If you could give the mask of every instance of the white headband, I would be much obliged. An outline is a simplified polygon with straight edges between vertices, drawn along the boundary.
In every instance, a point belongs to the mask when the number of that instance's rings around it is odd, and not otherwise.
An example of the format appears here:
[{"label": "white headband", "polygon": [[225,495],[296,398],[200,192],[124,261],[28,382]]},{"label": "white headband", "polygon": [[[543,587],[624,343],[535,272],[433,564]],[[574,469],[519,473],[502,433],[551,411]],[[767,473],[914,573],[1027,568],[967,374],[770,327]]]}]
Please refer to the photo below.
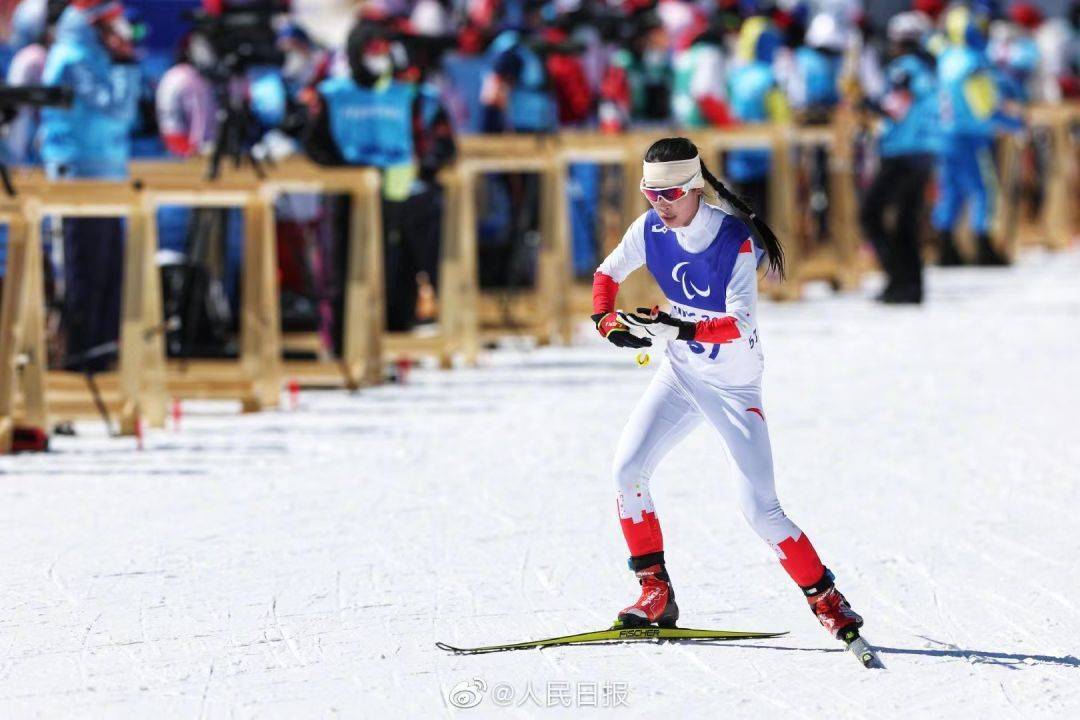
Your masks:
[{"label": "white headband", "polygon": [[704,188],[704,181],[701,171],[700,157],[696,155],[691,159],[662,162],[643,162],[642,187],[657,189],[680,186],[689,183],[691,188]]}]

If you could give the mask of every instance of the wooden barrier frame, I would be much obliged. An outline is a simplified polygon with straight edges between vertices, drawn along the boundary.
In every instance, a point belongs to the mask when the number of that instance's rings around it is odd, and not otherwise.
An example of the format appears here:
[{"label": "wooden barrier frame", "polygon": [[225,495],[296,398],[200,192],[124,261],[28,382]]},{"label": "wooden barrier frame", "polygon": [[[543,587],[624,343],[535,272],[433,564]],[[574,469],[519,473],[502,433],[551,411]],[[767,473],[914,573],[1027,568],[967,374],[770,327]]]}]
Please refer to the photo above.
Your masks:
[{"label": "wooden barrier frame", "polygon": [[1072,140],[1072,126],[1080,122],[1080,102],[1074,101],[1057,105],[1034,106],[1028,109],[1026,116],[1029,125],[1043,125],[1050,129],[1052,147],[1047,175],[1042,221],[1042,233],[1041,244],[1053,250],[1061,250],[1069,247],[1077,230],[1075,223],[1078,192],[1080,188],[1080,160],[1077,146]]},{"label": "wooden barrier frame", "polygon": [[[153,254],[147,246],[147,219],[138,202],[136,193],[129,182],[79,180],[48,182],[37,172],[28,172],[17,177],[16,182],[24,196],[12,210],[23,215],[12,224],[12,247],[16,251],[8,270],[19,274],[14,280],[9,303],[5,302],[4,337],[12,339],[12,360],[20,366],[22,391],[27,423],[45,428],[51,414],[45,378],[61,376],[48,372],[44,343],[44,294],[41,226],[45,216],[78,217],[123,217],[128,221],[123,256],[123,280],[119,349],[119,432],[123,435],[133,435],[144,416],[152,422],[164,422],[164,399],[162,388],[154,384],[154,367],[159,360],[153,349],[159,340],[144,285],[153,263]],[[14,368],[5,356],[4,370],[0,372],[0,395],[11,393]],[[0,399],[0,416],[14,412],[14,397]],[[94,412],[88,403],[83,414]]]},{"label": "wooden barrier frame", "polygon": [[451,369],[453,356],[459,352],[468,366],[475,366],[479,354],[480,342],[478,305],[479,299],[479,280],[477,274],[475,222],[475,181],[462,175],[455,166],[439,172],[438,181],[443,191],[443,209],[439,258],[437,333],[426,335],[404,332],[391,332],[384,335],[384,356],[434,353],[443,369]]},{"label": "wooden barrier frame", "polygon": [[[133,176],[142,176],[149,188],[138,194],[127,182],[71,181],[51,184],[34,171],[17,178],[25,196],[0,202],[0,219],[9,225],[8,268],[0,310],[0,453],[9,449],[16,419],[44,428],[48,419],[44,330],[41,221],[47,215],[127,217],[129,233],[125,244],[119,380],[121,433],[131,434],[143,416],[154,425],[164,424],[166,383],[160,283],[154,257],[157,244],[154,211],[159,205],[173,203],[204,207],[243,206],[246,223],[241,339],[242,374],[249,389],[241,396],[247,411],[276,404],[280,393],[282,360],[272,202],[281,192],[343,190],[354,196],[343,364],[347,386],[377,382],[381,373],[380,340],[389,348],[435,347],[445,367],[453,350],[462,350],[468,363],[476,363],[480,341],[476,200],[477,178],[484,173],[531,172],[541,175],[541,244],[535,293],[542,307],[530,329],[542,340],[569,338],[570,235],[563,175],[571,162],[620,164],[627,178],[637,178],[642,152],[661,131],[607,136],[568,131],[556,136],[474,136],[461,138],[461,161],[442,175],[446,198],[440,280],[440,336],[436,339],[382,336],[384,313],[381,218],[377,171],[366,169],[326,169],[294,162],[266,181],[236,175],[210,186],[202,185],[202,163],[132,163]],[[788,243],[789,283],[778,290],[780,297],[797,298],[802,281],[822,277],[843,289],[858,282],[857,255],[859,241],[852,167],[853,117],[842,107],[830,126],[749,125],[736,128],[682,132],[711,154],[736,148],[763,147],[773,150],[770,174],[770,222],[782,238],[793,237],[795,217],[793,146],[819,143],[830,147],[830,257],[804,257],[796,243]],[[1050,248],[1065,248],[1073,239],[1077,159],[1070,126],[1080,120],[1080,103],[1029,108],[1029,123],[1050,127],[1055,149],[1048,172],[1042,241]],[[622,210],[627,226],[645,205],[634,182],[626,182]],[[1006,197],[995,223],[1011,243],[1015,240],[1015,211]],[[1002,169],[1008,183],[1015,170],[1015,149],[1006,141]],[[357,253],[360,237],[375,238]],[[362,322],[359,307],[372,309]]]},{"label": "wooden barrier frame", "polygon": [[458,161],[453,170],[456,175],[457,207],[452,210],[458,222],[458,234],[455,240],[456,274],[462,305],[453,322],[461,333],[467,362],[474,365],[478,354],[480,335],[476,193],[479,176],[490,173],[537,173],[540,177],[540,246],[535,287],[532,293],[538,304],[533,323],[524,329],[535,335],[541,344],[548,342],[555,336],[568,337],[569,330],[560,324],[568,322],[568,284],[565,277],[570,268],[569,247],[557,229],[563,219],[556,214],[563,190],[549,136],[497,135],[493,136],[469,136],[463,140],[461,154],[464,159]]},{"label": "wooden barrier frame", "polygon": [[[135,166],[142,187],[141,200],[144,213],[154,220],[148,233],[153,253],[157,251],[156,211],[163,206],[175,205],[196,208],[241,208],[244,219],[244,234],[240,310],[240,361],[238,366],[218,361],[173,360],[168,363],[165,381],[169,394],[176,398],[238,398],[245,413],[277,406],[281,394],[280,312],[277,300],[277,261],[275,247],[267,241],[267,217],[270,213],[255,181],[234,178],[218,183],[194,183],[184,167],[169,167],[165,164]],[[146,283],[147,303],[152,306],[156,323],[164,323],[159,272],[155,264],[151,272],[153,279]]]},{"label": "wooden barrier frame", "polygon": [[6,270],[0,307],[0,454],[11,452],[14,430],[17,425],[24,424],[45,430],[47,422],[45,400],[45,356],[41,246],[30,243],[21,201],[5,197],[0,208],[0,222],[7,223],[8,235]]},{"label": "wooden barrier frame", "polygon": [[[291,161],[275,169],[261,185],[261,191],[270,214],[267,220],[266,235],[269,245],[276,248],[276,224],[272,214],[276,200],[285,193],[346,194],[351,198],[348,262],[345,274],[345,292],[341,368],[333,370],[350,390],[382,381],[383,344],[386,313],[383,265],[383,236],[381,212],[381,179],[378,171],[370,168],[326,168],[299,161]],[[290,363],[289,374],[302,380],[315,369],[309,363]]]},{"label": "wooden barrier frame", "polygon": [[[290,362],[287,374],[306,383],[325,385],[327,381],[353,389],[381,382],[385,310],[382,246],[381,183],[379,171],[371,168],[318,166],[299,158],[291,158],[267,170],[266,178],[257,178],[248,168],[237,171],[226,168],[199,200],[184,204],[207,206],[230,206],[239,204],[237,197],[221,203],[221,191],[249,193],[243,204],[246,230],[241,333],[242,368],[255,389],[244,401],[246,411],[278,403],[284,368],[277,268],[275,200],[288,192],[341,193],[351,196],[349,264],[345,276],[345,302],[342,355],[338,363]],[[188,187],[203,180],[204,162],[197,161],[136,163],[133,169],[153,190],[160,204],[181,203]]]},{"label": "wooden barrier frame", "polygon": [[[828,215],[829,235],[826,247],[816,249],[804,255],[800,246],[797,266],[793,267],[792,276],[799,284],[812,280],[826,280],[837,290],[852,290],[858,286],[860,273],[857,260],[860,237],[854,175],[854,137],[855,121],[851,109],[840,106],[829,125],[788,127],[785,146],[790,149],[800,146],[824,146],[828,151],[828,184],[829,206]],[[795,173],[793,167],[789,172],[790,191],[786,193],[790,200],[789,238],[796,234],[795,224],[798,212],[794,202],[795,184]],[[784,247],[796,247],[798,243],[793,242]]]}]

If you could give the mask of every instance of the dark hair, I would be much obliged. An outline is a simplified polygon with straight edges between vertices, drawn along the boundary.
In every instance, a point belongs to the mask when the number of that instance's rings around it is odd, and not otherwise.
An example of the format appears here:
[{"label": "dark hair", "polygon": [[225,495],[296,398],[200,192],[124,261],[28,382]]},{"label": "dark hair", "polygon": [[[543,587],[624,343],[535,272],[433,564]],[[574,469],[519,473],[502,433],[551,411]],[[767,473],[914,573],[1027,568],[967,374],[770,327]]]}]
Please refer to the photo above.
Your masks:
[{"label": "dark hair", "polygon": [[[703,177],[715,191],[719,197],[729,204],[738,218],[747,225],[758,244],[766,250],[770,268],[783,278],[785,273],[784,266],[784,252],[779,240],[765,221],[745,201],[732,191],[710,172],[702,159],[701,166]],[[645,154],[644,161],[649,162],[664,162],[680,160],[687,160],[699,155],[698,149],[691,140],[681,137],[663,138],[652,144]]]}]

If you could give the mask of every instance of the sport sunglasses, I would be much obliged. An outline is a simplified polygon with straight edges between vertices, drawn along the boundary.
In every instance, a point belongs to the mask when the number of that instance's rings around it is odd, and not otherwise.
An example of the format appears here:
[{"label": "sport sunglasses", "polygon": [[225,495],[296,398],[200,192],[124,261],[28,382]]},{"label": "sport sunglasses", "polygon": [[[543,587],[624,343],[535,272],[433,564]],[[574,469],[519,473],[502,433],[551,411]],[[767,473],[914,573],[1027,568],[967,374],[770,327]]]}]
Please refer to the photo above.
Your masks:
[{"label": "sport sunglasses", "polygon": [[649,202],[656,202],[661,199],[663,199],[668,202],[674,202],[685,196],[691,188],[692,179],[683,185],[665,188],[646,188],[642,185],[641,190]]}]

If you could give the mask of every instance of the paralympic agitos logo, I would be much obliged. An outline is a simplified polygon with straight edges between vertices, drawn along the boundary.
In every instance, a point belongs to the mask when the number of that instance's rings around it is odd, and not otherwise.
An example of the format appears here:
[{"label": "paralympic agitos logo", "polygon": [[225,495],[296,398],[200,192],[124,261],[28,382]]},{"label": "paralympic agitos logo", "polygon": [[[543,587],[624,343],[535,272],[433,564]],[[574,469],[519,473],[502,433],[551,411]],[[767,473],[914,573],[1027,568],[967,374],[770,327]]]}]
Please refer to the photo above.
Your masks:
[{"label": "paralympic agitos logo", "polygon": [[[709,285],[703,290],[697,287],[693,282],[688,280],[686,266],[690,264],[687,260],[676,264],[672,270],[672,279],[679,283],[685,296],[689,299],[693,299],[698,296],[705,298],[711,296],[711,288]],[[689,284],[690,289],[686,286]],[[691,289],[694,291],[692,294]]]}]

